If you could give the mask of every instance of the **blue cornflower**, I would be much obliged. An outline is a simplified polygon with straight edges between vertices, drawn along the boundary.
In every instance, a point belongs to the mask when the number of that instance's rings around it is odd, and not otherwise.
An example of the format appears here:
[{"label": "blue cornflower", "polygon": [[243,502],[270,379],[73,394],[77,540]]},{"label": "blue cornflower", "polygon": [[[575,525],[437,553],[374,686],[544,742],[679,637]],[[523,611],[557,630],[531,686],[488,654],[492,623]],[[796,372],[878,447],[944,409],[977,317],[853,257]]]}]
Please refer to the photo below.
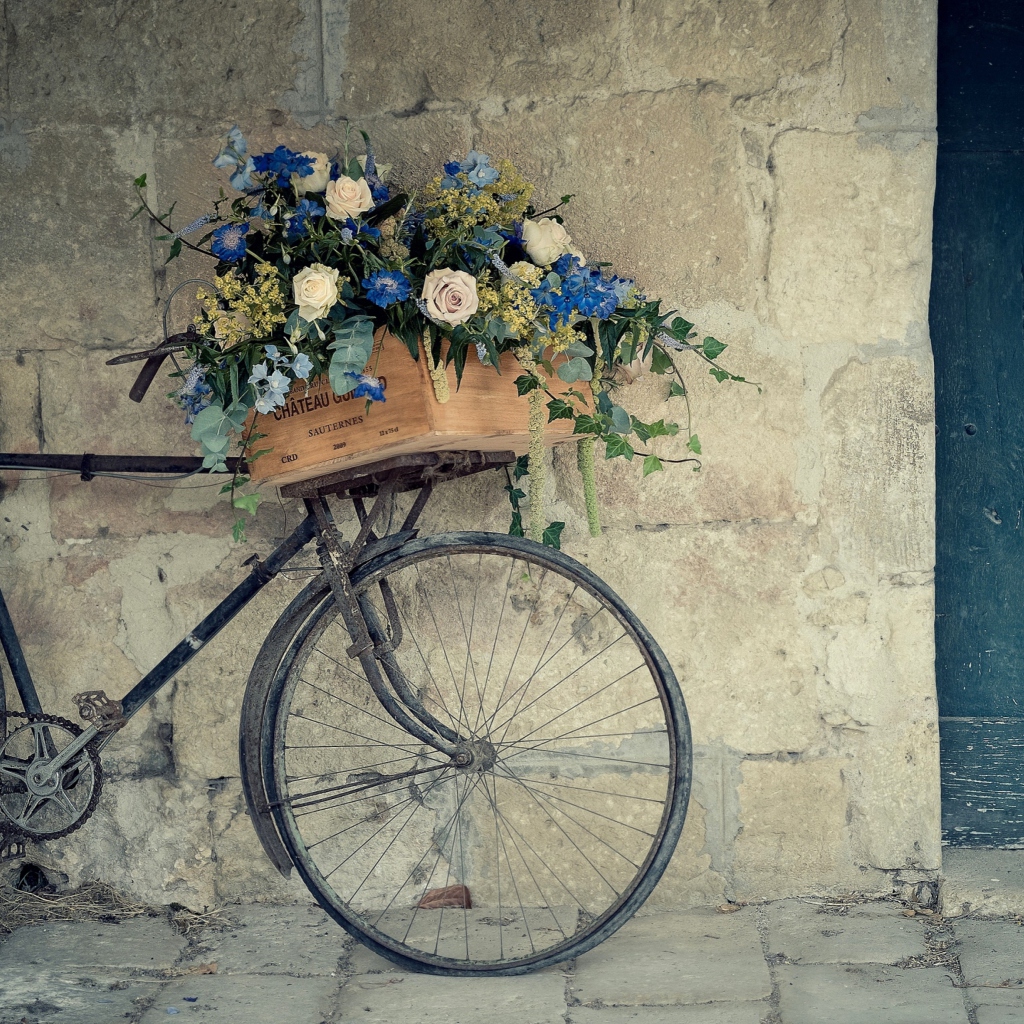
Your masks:
[{"label": "blue cornflower", "polygon": [[304,353],[298,353],[290,365],[292,371],[297,379],[308,379],[313,365],[311,359]]},{"label": "blue cornflower", "polygon": [[401,273],[397,271],[375,271],[369,278],[362,281],[362,285],[366,292],[367,299],[380,307],[385,308],[397,302],[405,300],[410,295],[410,284],[407,278]]},{"label": "blue cornflower", "polygon": [[212,162],[214,166],[220,169],[232,169],[230,181],[232,186],[238,190],[243,191],[254,186],[250,176],[256,168],[253,159],[247,156],[247,143],[241,131],[237,126],[233,126],[227,135],[225,143],[221,150]]},{"label": "blue cornflower", "polygon": [[373,376],[347,371],[345,375],[359,382],[352,393],[354,398],[367,397],[373,401],[380,402],[385,402],[384,387],[380,379]]},{"label": "blue cornflower", "polygon": [[292,214],[286,218],[286,236],[292,240],[303,237],[308,233],[308,221],[310,217],[321,216],[326,212],[324,207],[309,199],[303,199],[298,204]]},{"label": "blue cornflower", "polygon": [[246,239],[249,229],[249,221],[239,223],[229,223],[213,231],[211,242],[211,250],[216,257],[225,262],[236,262],[244,256],[246,251]]},{"label": "blue cornflower", "polygon": [[460,170],[466,174],[472,184],[478,187],[491,184],[497,181],[500,175],[498,170],[490,166],[489,157],[472,149],[460,166]]},{"label": "blue cornflower", "polygon": [[313,158],[293,151],[280,144],[273,152],[263,154],[254,158],[254,167],[257,173],[276,175],[277,184],[282,187],[290,184],[290,177],[293,173],[303,178],[313,172]]}]

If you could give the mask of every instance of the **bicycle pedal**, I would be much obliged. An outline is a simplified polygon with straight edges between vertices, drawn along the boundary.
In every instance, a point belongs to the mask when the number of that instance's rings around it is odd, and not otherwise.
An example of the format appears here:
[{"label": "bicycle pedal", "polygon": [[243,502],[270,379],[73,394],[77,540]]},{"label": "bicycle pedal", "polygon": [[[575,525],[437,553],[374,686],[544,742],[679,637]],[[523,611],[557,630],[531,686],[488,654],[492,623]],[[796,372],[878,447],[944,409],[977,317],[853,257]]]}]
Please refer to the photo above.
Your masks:
[{"label": "bicycle pedal", "polygon": [[121,701],[108,698],[104,690],[83,691],[72,696],[72,700],[78,708],[80,718],[88,725],[95,725],[101,733],[113,732],[121,728],[126,724]]}]

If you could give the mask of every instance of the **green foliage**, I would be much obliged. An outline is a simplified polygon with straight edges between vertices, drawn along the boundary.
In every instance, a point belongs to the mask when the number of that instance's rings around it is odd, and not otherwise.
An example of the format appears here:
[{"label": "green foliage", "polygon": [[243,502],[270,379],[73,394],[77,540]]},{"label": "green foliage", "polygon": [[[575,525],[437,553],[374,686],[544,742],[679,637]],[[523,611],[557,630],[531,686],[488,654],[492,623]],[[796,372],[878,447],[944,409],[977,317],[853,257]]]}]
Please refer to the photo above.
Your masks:
[{"label": "green foliage", "polygon": [[657,456],[651,454],[644,457],[643,468],[643,476],[646,477],[651,473],[663,470],[663,465]]},{"label": "green foliage", "polygon": [[372,354],[373,342],[373,324],[369,317],[360,315],[347,318],[335,326],[334,331],[335,340],[327,346],[333,353],[329,366],[329,378],[332,390],[339,395],[344,395],[356,387],[357,381],[345,375],[349,373],[361,374]]},{"label": "green foliage", "polygon": [[542,536],[542,543],[555,549],[560,551],[560,542],[561,534],[565,526],[564,522],[559,521],[552,522],[544,530]]}]

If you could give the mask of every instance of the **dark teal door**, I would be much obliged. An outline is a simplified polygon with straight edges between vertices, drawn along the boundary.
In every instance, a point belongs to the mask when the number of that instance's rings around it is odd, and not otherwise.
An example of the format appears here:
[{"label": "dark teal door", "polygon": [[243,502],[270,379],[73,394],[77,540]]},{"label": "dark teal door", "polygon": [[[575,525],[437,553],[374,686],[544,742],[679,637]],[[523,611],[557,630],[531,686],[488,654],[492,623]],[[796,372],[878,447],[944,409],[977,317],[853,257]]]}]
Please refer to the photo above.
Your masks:
[{"label": "dark teal door", "polygon": [[944,842],[959,846],[1024,846],[1024,281],[1024,3],[1019,0],[947,0],[939,6],[938,121],[939,132],[930,323],[936,374],[937,466],[936,646],[942,768]]}]

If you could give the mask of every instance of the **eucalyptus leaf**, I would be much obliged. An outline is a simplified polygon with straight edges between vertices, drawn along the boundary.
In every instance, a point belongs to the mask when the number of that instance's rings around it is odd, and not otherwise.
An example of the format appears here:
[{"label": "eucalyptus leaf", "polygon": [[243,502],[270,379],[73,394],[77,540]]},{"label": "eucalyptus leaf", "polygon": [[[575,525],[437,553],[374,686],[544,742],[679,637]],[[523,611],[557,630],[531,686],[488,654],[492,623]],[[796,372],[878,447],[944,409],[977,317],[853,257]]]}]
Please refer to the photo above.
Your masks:
[{"label": "eucalyptus leaf", "polygon": [[582,357],[577,356],[570,359],[558,367],[557,374],[560,379],[568,383],[592,380],[593,372],[589,363]]},{"label": "eucalyptus leaf", "polygon": [[589,357],[595,353],[592,347],[582,342],[572,342],[565,351],[571,357]]},{"label": "eucalyptus leaf", "polygon": [[613,404],[611,408],[611,430],[619,434],[629,434],[632,430],[632,423],[629,414],[621,407]]}]

